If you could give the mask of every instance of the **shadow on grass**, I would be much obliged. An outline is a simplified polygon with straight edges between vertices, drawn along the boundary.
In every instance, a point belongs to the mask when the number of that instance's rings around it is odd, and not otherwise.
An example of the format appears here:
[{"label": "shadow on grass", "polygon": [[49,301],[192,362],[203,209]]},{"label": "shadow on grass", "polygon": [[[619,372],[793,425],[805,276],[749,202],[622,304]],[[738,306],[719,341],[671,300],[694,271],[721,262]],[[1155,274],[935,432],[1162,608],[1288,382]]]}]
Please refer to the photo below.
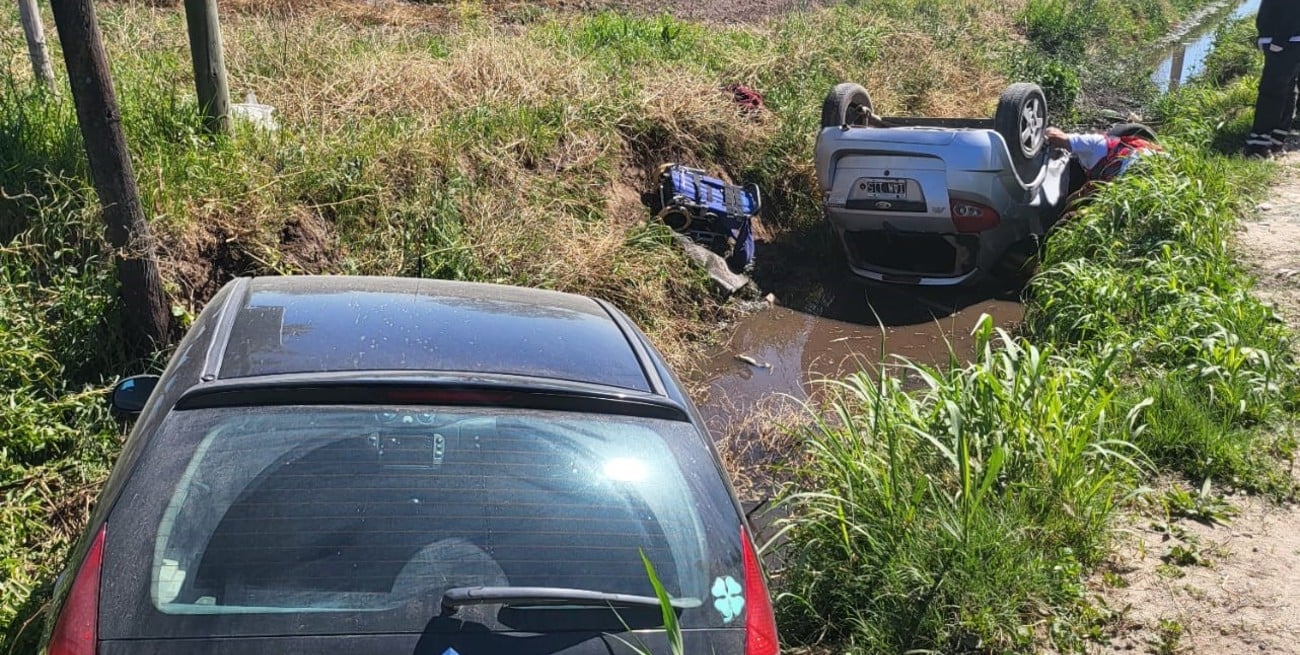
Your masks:
[{"label": "shadow on grass", "polygon": [[0,655],[30,655],[36,653],[45,627],[45,612],[50,602],[56,578],[52,575],[36,586],[20,607],[14,619],[0,636]]}]

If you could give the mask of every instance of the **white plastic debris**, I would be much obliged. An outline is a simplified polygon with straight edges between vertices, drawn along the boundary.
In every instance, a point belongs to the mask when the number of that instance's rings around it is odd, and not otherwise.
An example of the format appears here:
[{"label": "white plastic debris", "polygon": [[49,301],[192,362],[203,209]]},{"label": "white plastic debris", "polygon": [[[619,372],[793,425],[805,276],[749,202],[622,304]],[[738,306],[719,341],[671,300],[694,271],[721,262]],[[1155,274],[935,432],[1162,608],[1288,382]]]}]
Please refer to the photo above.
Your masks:
[{"label": "white plastic debris", "polygon": [[245,103],[236,103],[231,105],[231,115],[247,121],[257,128],[273,132],[278,130],[279,126],[273,115],[276,109],[272,106],[259,103],[255,94],[251,92],[247,94]]}]

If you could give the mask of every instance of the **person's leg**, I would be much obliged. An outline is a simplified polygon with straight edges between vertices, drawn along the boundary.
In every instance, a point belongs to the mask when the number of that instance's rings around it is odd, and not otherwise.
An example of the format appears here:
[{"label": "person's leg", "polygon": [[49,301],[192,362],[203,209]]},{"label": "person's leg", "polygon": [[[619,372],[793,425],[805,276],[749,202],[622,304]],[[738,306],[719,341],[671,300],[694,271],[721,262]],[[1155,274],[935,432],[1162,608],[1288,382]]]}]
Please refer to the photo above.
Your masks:
[{"label": "person's leg", "polygon": [[1300,47],[1292,46],[1280,52],[1265,51],[1264,67],[1260,78],[1253,126],[1247,141],[1247,154],[1268,154],[1274,143],[1274,130],[1281,129],[1284,113],[1293,114],[1296,102],[1294,82],[1297,67],[1300,63]]},{"label": "person's leg", "polygon": [[1300,136],[1300,131],[1297,130],[1297,126],[1294,119],[1300,115],[1300,68],[1298,68],[1295,83],[1295,87],[1297,98],[1295,105],[1295,109],[1292,115],[1293,119],[1288,137],[1288,146],[1296,147],[1297,140]]},{"label": "person's leg", "polygon": [[1297,61],[1291,81],[1286,86],[1283,107],[1283,114],[1279,125],[1272,134],[1273,148],[1274,152],[1281,152],[1285,150],[1286,142],[1292,137],[1295,118],[1297,113],[1297,105],[1300,100],[1300,61]]}]

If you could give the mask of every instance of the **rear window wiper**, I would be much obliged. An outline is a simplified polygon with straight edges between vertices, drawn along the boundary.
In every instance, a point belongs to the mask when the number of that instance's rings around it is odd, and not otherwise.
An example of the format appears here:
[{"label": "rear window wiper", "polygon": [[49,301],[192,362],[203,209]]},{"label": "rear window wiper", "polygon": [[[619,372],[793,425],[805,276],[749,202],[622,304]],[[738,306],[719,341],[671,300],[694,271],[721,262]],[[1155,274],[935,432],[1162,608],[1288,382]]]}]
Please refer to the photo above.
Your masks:
[{"label": "rear window wiper", "polygon": [[[479,586],[450,588],[443,592],[441,603],[444,616],[454,614],[461,606],[488,604],[536,605],[555,605],[593,607],[661,607],[657,597],[567,588],[547,587]],[[670,601],[672,606],[679,609],[692,609],[702,605],[702,600],[695,598],[677,598]]]}]

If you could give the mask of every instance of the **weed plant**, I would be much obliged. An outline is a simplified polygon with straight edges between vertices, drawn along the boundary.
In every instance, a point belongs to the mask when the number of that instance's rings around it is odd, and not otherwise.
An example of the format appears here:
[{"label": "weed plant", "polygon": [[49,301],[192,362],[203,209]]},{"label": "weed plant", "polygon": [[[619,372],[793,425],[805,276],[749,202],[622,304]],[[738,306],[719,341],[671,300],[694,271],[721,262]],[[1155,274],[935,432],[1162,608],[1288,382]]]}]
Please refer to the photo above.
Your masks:
[{"label": "weed plant", "polygon": [[[783,579],[782,626],[789,637],[847,644],[851,652],[999,652],[1028,646],[1040,634],[1024,617],[1078,599],[1079,573],[1106,553],[1108,520],[1143,465],[1131,442],[1139,427],[1140,407],[1123,407],[1117,398],[1116,356],[1082,364],[994,329],[987,315],[976,329],[976,358],[970,366],[939,369],[908,363],[885,367],[875,379],[863,372],[837,384],[831,415],[808,435],[809,461],[802,487],[817,490],[791,496],[793,520],[786,528],[790,546]],[[909,380],[923,384],[919,392],[904,391]]]},{"label": "weed plant", "polygon": [[1251,77],[1252,73],[1256,73],[1261,59],[1260,50],[1257,44],[1257,35],[1253,17],[1248,17],[1240,20],[1226,23],[1216,30],[1214,47],[1203,61],[1203,71],[1200,75],[1201,80],[1212,87],[1224,86],[1238,79]]},{"label": "weed plant", "polygon": [[1088,108],[1114,108],[1145,102],[1155,90],[1145,73],[1149,63],[1144,55],[1134,56],[1134,50],[1161,39],[1178,19],[1209,3],[1199,0],[1149,0],[1138,2],[1119,0],[1028,0],[1015,16],[1032,47],[1017,53],[1008,66],[1018,78],[1038,83],[1044,90],[1052,107],[1069,122],[1077,116],[1075,103],[1081,96],[1089,99]]},{"label": "weed plant", "polygon": [[1097,357],[1101,352],[1122,351],[1134,387],[1129,396],[1154,402],[1137,443],[1160,467],[1184,473],[1196,483],[1207,478],[1273,494],[1291,493],[1287,477],[1270,464],[1270,451],[1291,449],[1253,428],[1279,418],[1289,402],[1287,390],[1296,384],[1296,371],[1290,348],[1292,336],[1269,308],[1249,293],[1252,281],[1237,263],[1232,231],[1266,178],[1263,170],[1173,141],[1170,156],[1149,158],[1128,176],[1107,187],[1049,239],[1041,272],[1033,279],[1024,330],[1035,341],[1069,349],[1080,357]]}]

